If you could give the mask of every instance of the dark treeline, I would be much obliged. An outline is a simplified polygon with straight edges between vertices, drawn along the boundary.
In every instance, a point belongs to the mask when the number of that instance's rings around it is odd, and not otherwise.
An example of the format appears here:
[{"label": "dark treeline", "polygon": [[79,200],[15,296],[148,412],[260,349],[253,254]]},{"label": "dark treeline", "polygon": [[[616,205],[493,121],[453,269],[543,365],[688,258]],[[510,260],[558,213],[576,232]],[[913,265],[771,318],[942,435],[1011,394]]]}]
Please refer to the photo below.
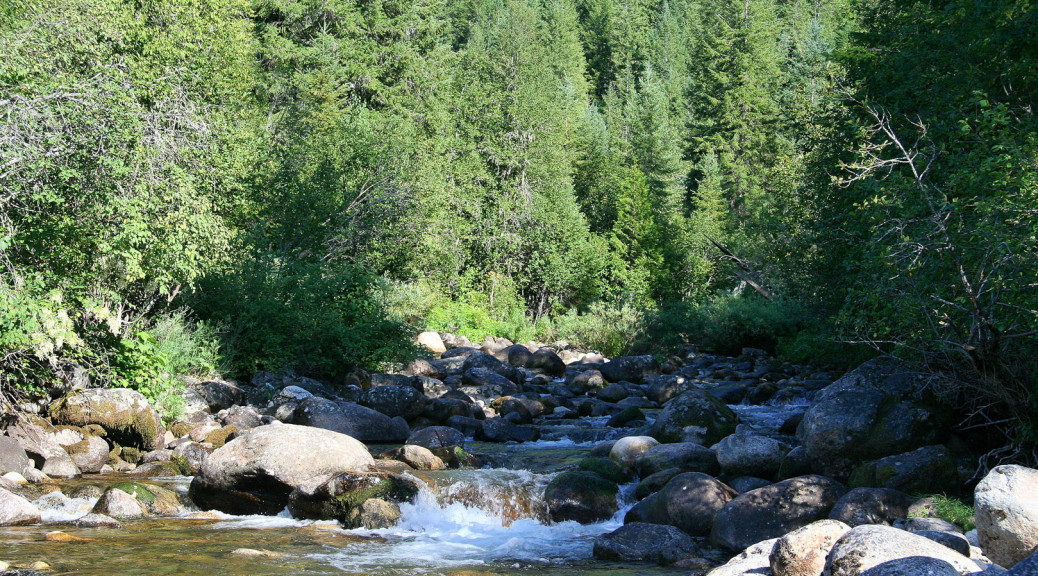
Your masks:
[{"label": "dark treeline", "polygon": [[1038,125],[1034,113],[1038,76],[1038,17],[1028,1],[744,0],[17,0],[0,5],[0,377],[5,396],[24,395],[85,366],[97,382],[136,387],[155,398],[172,397],[176,373],[293,368],[333,380],[351,368],[407,359],[414,329],[445,329],[478,338],[491,333],[519,340],[560,338],[615,354],[690,341],[728,352],[745,345],[768,347],[795,361],[849,362],[876,351],[909,354],[963,375],[965,400],[1013,406],[1033,439],[1038,291]]}]

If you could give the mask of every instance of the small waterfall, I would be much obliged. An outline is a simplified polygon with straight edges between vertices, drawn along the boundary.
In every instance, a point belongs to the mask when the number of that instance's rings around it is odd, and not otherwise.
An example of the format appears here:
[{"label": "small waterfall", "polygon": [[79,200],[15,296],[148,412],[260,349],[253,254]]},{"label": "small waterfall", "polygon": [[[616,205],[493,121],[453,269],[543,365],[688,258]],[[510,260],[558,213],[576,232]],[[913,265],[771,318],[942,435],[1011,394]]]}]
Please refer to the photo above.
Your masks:
[{"label": "small waterfall", "polygon": [[548,523],[547,506],[543,499],[544,491],[553,474],[536,474],[527,470],[483,469],[449,471],[441,473],[424,473],[420,479],[425,482],[427,491],[435,500],[436,504],[442,507],[459,504],[467,508],[478,509],[490,517],[499,519],[505,527],[520,519],[532,519],[542,523]]}]

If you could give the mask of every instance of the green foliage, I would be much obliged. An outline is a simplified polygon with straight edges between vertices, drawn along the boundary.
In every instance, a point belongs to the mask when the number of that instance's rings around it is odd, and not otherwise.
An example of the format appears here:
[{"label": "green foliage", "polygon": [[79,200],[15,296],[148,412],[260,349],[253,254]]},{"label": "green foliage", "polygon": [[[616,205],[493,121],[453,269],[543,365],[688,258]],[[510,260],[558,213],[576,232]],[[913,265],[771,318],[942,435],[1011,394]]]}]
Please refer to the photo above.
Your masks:
[{"label": "green foliage", "polygon": [[922,495],[921,498],[928,498],[932,499],[932,515],[957,525],[967,532],[976,528],[975,517],[973,507],[960,499],[943,494]]}]

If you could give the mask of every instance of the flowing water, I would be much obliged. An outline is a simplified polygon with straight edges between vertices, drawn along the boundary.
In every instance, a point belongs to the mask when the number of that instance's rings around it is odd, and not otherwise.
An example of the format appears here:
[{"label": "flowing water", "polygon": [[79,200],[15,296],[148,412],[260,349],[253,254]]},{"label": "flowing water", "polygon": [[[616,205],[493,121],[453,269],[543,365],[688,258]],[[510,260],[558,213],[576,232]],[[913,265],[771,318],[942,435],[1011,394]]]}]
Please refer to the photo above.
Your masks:
[{"label": "flowing water", "polygon": [[[86,513],[97,499],[97,489],[83,490],[86,485],[101,486],[135,478],[103,476],[61,483],[61,489],[34,499],[43,512],[44,523],[37,526],[0,528],[0,559],[17,565],[43,560],[53,567],[53,574],[108,575],[170,574],[187,575],[338,575],[347,574],[475,576],[500,575],[575,576],[579,575],[662,575],[676,572],[655,566],[607,563],[592,559],[592,538],[621,526],[634,484],[621,491],[621,510],[611,520],[589,525],[547,522],[543,490],[557,471],[580,460],[596,442],[586,438],[615,433],[581,425],[569,433],[559,433],[539,442],[516,445],[470,443],[467,448],[507,467],[413,473],[424,485],[414,503],[401,505],[402,520],[394,528],[374,530],[345,530],[333,522],[298,521],[287,516],[231,516],[209,512],[186,512],[182,517],[123,522],[122,529],[84,529],[64,524]],[[147,479],[185,493],[190,478]],[[47,533],[58,529],[82,541],[48,541]],[[262,555],[233,553],[242,548],[260,551]],[[67,496],[92,491],[92,495],[79,498]]]}]

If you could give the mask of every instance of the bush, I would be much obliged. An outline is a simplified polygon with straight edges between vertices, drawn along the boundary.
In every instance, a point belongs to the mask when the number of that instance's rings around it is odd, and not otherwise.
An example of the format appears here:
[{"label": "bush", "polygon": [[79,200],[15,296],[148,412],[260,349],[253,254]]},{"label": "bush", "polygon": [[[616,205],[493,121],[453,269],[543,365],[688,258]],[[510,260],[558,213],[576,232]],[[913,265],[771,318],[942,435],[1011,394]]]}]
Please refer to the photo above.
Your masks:
[{"label": "bush", "polygon": [[553,332],[556,338],[567,341],[581,348],[596,350],[607,356],[618,356],[628,352],[642,334],[646,310],[627,303],[610,304],[596,303],[591,306],[588,311],[582,314],[572,310],[553,319]]},{"label": "bush", "polygon": [[403,323],[391,318],[378,289],[375,277],[353,266],[304,261],[286,262],[270,256],[261,256],[251,259],[239,270],[209,280],[195,306],[200,316],[226,326],[225,353],[236,375],[247,376],[260,369],[275,371],[290,369],[316,377],[337,378],[354,366],[376,367],[384,362],[405,362],[417,353],[410,329]]}]

